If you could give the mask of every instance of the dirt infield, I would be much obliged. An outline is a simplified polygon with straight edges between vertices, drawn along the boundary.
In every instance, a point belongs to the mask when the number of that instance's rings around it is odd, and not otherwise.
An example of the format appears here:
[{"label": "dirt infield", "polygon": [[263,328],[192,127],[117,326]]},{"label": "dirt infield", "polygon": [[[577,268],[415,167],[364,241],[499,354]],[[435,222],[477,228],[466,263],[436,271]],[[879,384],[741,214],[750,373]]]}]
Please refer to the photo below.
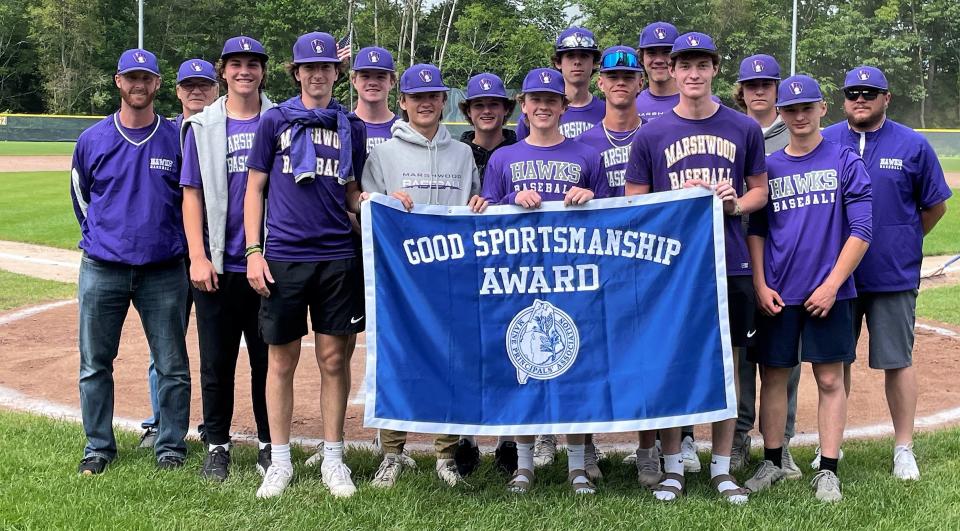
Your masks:
[{"label": "dirt infield", "polygon": [[[79,361],[77,346],[77,304],[68,304],[0,325],[0,386],[61,406],[76,407],[79,403],[77,380]],[[920,385],[918,418],[960,407],[960,386],[955,377],[960,361],[960,330],[950,330],[937,323],[926,323],[945,330],[940,333],[918,327],[915,359]],[[126,323],[114,372],[116,387],[116,416],[140,420],[150,414],[145,374],[148,360],[147,347],[136,313],[132,309]],[[854,368],[848,428],[861,428],[889,424],[881,372],[867,369],[864,337],[858,349],[859,359]],[[319,404],[320,374],[312,355],[312,341],[306,340],[296,381],[296,402],[293,435],[304,438],[321,438],[322,432]],[[356,441],[372,440],[375,431],[362,428],[363,406],[359,391],[362,385],[365,353],[364,338],[361,334],[352,367],[353,383],[346,427],[346,439]],[[802,435],[816,432],[816,392],[810,367],[805,365],[801,383],[797,432]],[[235,432],[255,433],[249,396],[249,367],[242,357],[238,366]],[[191,426],[195,426],[201,419],[196,329],[192,322],[188,338],[193,378]],[[603,445],[628,444],[634,440],[630,434],[611,434],[599,437]],[[426,443],[430,437],[412,435],[411,442]],[[709,437],[708,429],[700,427],[699,435],[703,440]],[[861,429],[867,435],[873,432]]]},{"label": "dirt infield", "polygon": [[960,188],[960,172],[947,172],[945,174],[947,183],[949,187],[955,189]]},{"label": "dirt infield", "polygon": [[0,159],[0,173],[5,172],[29,172],[52,171],[70,171],[72,156],[2,156]]}]

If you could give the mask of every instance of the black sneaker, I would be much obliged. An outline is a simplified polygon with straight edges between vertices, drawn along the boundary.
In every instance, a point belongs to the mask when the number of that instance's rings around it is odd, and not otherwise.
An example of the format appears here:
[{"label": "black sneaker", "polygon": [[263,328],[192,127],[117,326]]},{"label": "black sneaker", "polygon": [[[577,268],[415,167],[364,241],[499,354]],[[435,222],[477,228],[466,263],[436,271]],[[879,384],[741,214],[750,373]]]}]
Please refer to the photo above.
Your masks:
[{"label": "black sneaker", "polygon": [[183,457],[172,455],[167,455],[158,459],[156,466],[158,470],[174,470],[183,467],[185,461]]},{"label": "black sneaker", "polygon": [[147,427],[141,436],[138,448],[153,448],[155,444],[158,434],[158,430],[154,427]]},{"label": "black sneaker", "polygon": [[258,472],[261,476],[265,476],[268,469],[272,463],[272,449],[271,444],[266,444],[265,447],[259,450],[256,468]]},{"label": "black sneaker", "polygon": [[221,482],[227,479],[231,460],[229,451],[221,446],[217,446],[212,450],[207,452],[200,474],[203,478]]},{"label": "black sneaker", "polygon": [[78,473],[81,475],[98,475],[104,472],[109,464],[108,460],[100,456],[94,455],[83,457],[78,467]]},{"label": "black sneaker", "polygon": [[454,461],[456,465],[457,471],[461,477],[465,477],[473,473],[480,463],[480,455],[479,448],[473,445],[469,440],[460,439],[454,454]]},{"label": "black sneaker", "polygon": [[500,470],[508,475],[514,475],[518,468],[518,455],[516,443],[513,441],[505,441],[495,450],[495,466]]}]

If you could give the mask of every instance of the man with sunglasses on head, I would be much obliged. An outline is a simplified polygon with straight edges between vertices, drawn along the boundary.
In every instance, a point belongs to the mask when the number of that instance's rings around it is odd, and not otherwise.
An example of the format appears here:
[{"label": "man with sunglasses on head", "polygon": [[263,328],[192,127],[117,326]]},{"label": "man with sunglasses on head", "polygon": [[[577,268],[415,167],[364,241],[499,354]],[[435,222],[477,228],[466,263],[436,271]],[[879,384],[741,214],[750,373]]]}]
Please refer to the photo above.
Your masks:
[{"label": "man with sunglasses on head", "polygon": [[623,195],[625,169],[634,136],[641,127],[642,119],[636,114],[635,101],[643,82],[643,70],[636,53],[632,48],[625,46],[614,46],[603,50],[598,85],[605,97],[606,108],[605,116],[601,122],[575,139],[600,153],[604,172],[610,189],[610,195],[614,197]]},{"label": "man with sunglasses on head", "polygon": [[[600,59],[600,52],[594,33],[585,28],[574,26],[562,31],[556,40],[555,52],[551,58],[552,65],[562,73],[565,84],[566,96],[569,102],[566,112],[561,116],[560,131],[567,138],[574,138],[592,127],[604,118],[605,106],[604,101],[593,96],[590,91],[590,81]],[[526,117],[521,115],[516,129],[518,140],[522,140],[529,134],[529,130]]]},{"label": "man with sunglasses on head", "polygon": [[[874,212],[871,245],[854,273],[858,297],[855,305],[854,328],[858,338],[865,316],[869,333],[869,367],[885,371],[885,391],[895,431],[892,471],[895,477],[906,480],[919,480],[920,474],[913,451],[913,434],[917,397],[917,383],[912,361],[916,299],[919,285],[923,237],[931,231],[946,212],[946,200],[952,195],[934,150],[922,135],[886,117],[886,111],[892,98],[885,74],[875,67],[860,66],[847,72],[843,86],[845,122],[832,125],[823,131],[824,138],[853,148],[863,159],[872,182]],[[846,392],[850,391],[850,368],[848,364],[845,375]],[[820,468],[819,450],[811,467]]]}]

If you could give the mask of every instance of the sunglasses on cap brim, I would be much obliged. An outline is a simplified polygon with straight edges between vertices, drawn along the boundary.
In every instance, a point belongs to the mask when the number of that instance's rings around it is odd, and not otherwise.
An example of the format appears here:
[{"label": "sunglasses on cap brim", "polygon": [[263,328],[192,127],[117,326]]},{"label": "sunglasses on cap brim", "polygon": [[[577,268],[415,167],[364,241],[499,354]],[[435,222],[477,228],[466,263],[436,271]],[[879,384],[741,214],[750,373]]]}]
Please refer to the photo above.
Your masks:
[{"label": "sunglasses on cap brim", "polygon": [[576,36],[578,35],[569,35],[560,41],[556,48],[557,50],[576,49],[582,49],[597,50],[597,44],[594,38],[584,35]]},{"label": "sunglasses on cap brim", "polygon": [[639,59],[636,54],[624,51],[617,51],[603,56],[601,66],[601,68],[627,67],[640,69]]},{"label": "sunglasses on cap brim", "polygon": [[845,98],[849,101],[857,101],[862,96],[867,101],[874,101],[882,94],[886,94],[886,91],[873,88],[867,89],[844,89],[843,91]]}]

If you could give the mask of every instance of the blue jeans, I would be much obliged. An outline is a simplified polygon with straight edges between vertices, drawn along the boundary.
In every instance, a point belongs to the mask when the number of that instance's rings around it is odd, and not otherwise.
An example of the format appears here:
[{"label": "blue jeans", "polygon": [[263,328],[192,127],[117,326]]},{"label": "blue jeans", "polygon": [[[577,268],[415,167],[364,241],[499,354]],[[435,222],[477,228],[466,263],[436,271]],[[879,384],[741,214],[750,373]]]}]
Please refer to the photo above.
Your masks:
[{"label": "blue jeans", "polygon": [[116,443],[112,427],[114,402],[113,362],[117,355],[122,328],[131,302],[139,313],[150,350],[158,381],[158,419],[159,429],[155,450],[158,459],[165,456],[186,456],[186,445],[184,439],[188,429],[190,398],[190,381],[189,364],[184,336],[185,322],[184,308],[188,285],[182,261],[166,267],[136,267],[100,262],[84,256],[81,263],[78,289],[79,301],[80,397],[83,422],[87,440],[84,456],[98,455],[112,461],[116,456]]},{"label": "blue jeans", "polygon": [[144,420],[141,424],[141,428],[146,429],[157,429],[157,424],[156,419],[159,414],[158,379],[157,373],[153,362],[151,353],[151,359],[149,363],[147,372],[148,378],[148,383],[151,406],[151,416]]}]

